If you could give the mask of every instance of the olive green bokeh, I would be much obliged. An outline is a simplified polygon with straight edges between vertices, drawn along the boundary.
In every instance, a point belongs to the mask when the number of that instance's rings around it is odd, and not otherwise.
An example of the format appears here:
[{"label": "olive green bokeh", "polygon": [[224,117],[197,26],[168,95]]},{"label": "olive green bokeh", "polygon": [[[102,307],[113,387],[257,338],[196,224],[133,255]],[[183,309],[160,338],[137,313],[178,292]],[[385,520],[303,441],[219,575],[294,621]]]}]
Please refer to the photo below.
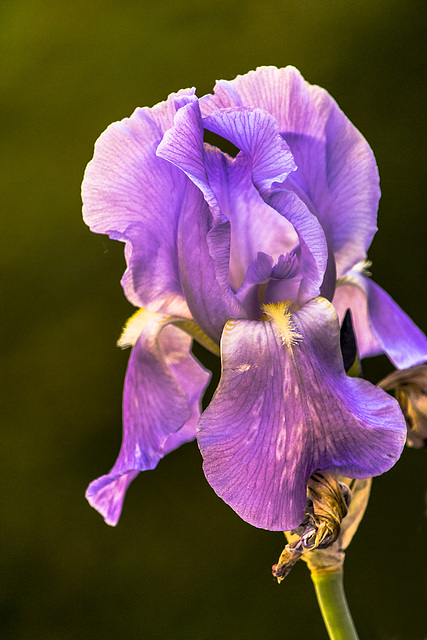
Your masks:
[{"label": "olive green bokeh", "polygon": [[[279,588],[270,571],[282,547],[283,535],[255,529],[238,518],[212,491],[202,475],[197,445],[187,445],[161,462],[157,470],[140,476],[130,488],[119,527],[108,528],[82,497],[89,481],[111,468],[121,440],[121,391],[128,354],[114,347],[124,321],[134,310],[123,297],[119,282],[124,266],[122,245],[91,234],[81,220],[80,183],[95,140],[110,122],[129,115],[136,106],[152,105],[179,88],[196,85],[199,96],[210,91],[216,78],[231,78],[261,64],[296,65],[309,81],[326,87],[374,148],[380,170],[383,194],[380,210],[380,230],[370,252],[375,278],[426,331],[426,206],[425,202],[426,10],[425,0],[186,0],[144,1],[119,0],[3,0],[0,6],[1,157],[2,238],[2,401],[1,456],[2,489],[0,638],[10,640],[128,640],[193,639],[326,638],[308,572],[301,562]],[[419,640],[426,634],[423,589],[425,566],[419,556],[425,546],[425,452],[408,450],[393,471],[375,481],[367,513],[346,559],[346,593],[361,638]],[[392,368],[380,357],[364,367],[373,382],[381,379]]]}]

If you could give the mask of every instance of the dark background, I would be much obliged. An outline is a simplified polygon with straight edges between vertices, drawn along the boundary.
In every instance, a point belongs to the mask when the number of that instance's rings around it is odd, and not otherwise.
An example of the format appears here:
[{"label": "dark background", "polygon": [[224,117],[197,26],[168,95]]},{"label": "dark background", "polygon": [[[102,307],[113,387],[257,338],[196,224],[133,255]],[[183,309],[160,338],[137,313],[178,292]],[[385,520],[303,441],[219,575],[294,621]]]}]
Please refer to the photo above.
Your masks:
[{"label": "dark background", "polygon": [[[124,269],[123,246],[90,233],[81,220],[80,183],[95,140],[110,122],[130,115],[136,106],[153,105],[181,87],[196,86],[199,96],[211,91],[216,78],[231,78],[263,64],[296,65],[310,82],[325,86],[371,144],[378,162],[382,183],[379,229],[370,252],[373,276],[426,331],[426,76],[426,4],[424,0],[263,0],[172,0],[149,2],[94,0],[3,0],[0,6],[1,165],[2,373],[1,481],[0,634],[1,639],[104,640],[216,639],[326,638],[306,568],[301,562],[279,587],[269,573],[284,544],[284,535],[255,529],[244,522],[214,494],[202,475],[200,455],[194,442],[169,455],[154,472],[143,473],[130,488],[118,528],[109,528],[83,498],[88,481],[110,470],[121,441],[121,392],[128,354],[114,347],[124,321],[132,313],[118,282]],[[425,451],[406,450],[394,470],[374,481],[371,504],[346,560],[346,590],[362,640],[420,640],[425,637]],[[385,358],[374,358],[365,369],[374,383],[391,369]]]}]

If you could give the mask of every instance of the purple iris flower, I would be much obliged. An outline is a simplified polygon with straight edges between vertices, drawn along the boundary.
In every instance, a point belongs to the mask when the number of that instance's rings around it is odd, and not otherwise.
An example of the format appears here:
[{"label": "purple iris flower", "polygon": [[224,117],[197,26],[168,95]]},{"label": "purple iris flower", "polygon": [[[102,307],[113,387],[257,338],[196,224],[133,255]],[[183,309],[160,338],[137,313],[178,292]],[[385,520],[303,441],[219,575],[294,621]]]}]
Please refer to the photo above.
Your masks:
[{"label": "purple iris flower", "polygon": [[[378,387],[346,375],[340,349],[340,322],[347,309],[351,309],[361,357],[385,352],[398,369],[427,361],[427,338],[381,288],[368,278],[363,267],[374,234],[380,189],[376,163],[370,147],[324,89],[309,85],[295,68],[262,67],[232,81],[218,81],[213,94],[197,99],[193,89],[180,91],[154,107],[137,109],[130,118],[111,125],[100,137],[83,182],[84,218],[91,230],[125,242],[127,266],[122,282],[126,296],[139,310],[129,322],[119,343],[132,346],[123,397],[123,442],[118,459],[110,472],[91,483],[86,494],[89,501],[112,526],[118,522],[126,489],[140,471],[154,468],[165,454],[196,436],[203,458],[205,476],[217,494],[251,525],[272,530],[289,530],[301,524],[305,505],[307,480],[314,471],[328,471],[356,479],[385,473],[397,460],[405,443],[406,424],[396,401]],[[208,408],[200,416],[200,404],[210,376],[190,352],[193,337],[221,356],[222,370],[220,384]],[[202,141],[206,129],[232,142],[240,151],[234,158]]]}]

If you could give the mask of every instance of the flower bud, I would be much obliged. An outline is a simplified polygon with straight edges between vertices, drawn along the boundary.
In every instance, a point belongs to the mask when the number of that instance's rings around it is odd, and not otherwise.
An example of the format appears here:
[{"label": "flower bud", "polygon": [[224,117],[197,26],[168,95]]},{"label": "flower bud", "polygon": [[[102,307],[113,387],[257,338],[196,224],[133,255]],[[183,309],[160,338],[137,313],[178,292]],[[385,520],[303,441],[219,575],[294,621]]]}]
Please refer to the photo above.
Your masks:
[{"label": "flower bud", "polygon": [[396,398],[401,408],[405,418],[407,426],[407,445],[416,448],[427,447],[427,364],[418,365],[402,370],[396,370],[377,384],[385,391],[394,390]]},{"label": "flower bud", "polygon": [[371,478],[355,480],[342,478],[326,472],[316,472],[309,479],[307,489],[307,502],[304,519],[300,526],[289,532],[285,532],[288,542],[277,563],[271,570],[279,583],[287,576],[299,558],[306,562],[312,574],[326,572],[341,572],[345,556],[344,551],[350,543],[364,514],[370,494]]}]

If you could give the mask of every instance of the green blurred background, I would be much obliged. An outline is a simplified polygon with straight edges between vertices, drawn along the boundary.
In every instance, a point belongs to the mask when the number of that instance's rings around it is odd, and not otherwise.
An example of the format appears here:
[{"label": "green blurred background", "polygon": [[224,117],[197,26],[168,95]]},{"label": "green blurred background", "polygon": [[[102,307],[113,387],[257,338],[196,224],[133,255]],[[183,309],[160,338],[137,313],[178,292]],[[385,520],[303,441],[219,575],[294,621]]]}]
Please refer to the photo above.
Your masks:
[{"label": "green blurred background", "polygon": [[[283,534],[253,529],[213,494],[201,471],[201,458],[194,442],[167,457],[155,471],[141,475],[130,488],[118,528],[109,528],[83,498],[87,482],[111,468],[121,441],[121,391],[128,354],[115,348],[115,341],[132,310],[118,284],[124,268],[123,246],[90,233],[81,220],[80,183],[95,140],[110,122],[129,116],[136,106],[153,105],[181,87],[196,86],[199,96],[211,91],[216,78],[230,78],[263,64],[296,65],[310,82],[325,86],[372,145],[380,168],[382,195],[379,230],[370,252],[375,278],[426,331],[426,197],[426,0],[263,0],[169,0],[153,2],[122,0],[3,0],[0,7],[1,159],[2,237],[2,364],[1,496],[0,638],[5,639],[111,640],[116,638],[192,640],[281,638],[292,640],[326,637],[305,565],[301,563],[279,587],[269,573],[284,544]],[[346,560],[346,591],[362,639],[419,640],[427,636],[425,592],[425,451],[406,450],[394,470],[375,481],[369,509]],[[384,358],[375,358],[365,369],[374,382],[392,368]]]}]

